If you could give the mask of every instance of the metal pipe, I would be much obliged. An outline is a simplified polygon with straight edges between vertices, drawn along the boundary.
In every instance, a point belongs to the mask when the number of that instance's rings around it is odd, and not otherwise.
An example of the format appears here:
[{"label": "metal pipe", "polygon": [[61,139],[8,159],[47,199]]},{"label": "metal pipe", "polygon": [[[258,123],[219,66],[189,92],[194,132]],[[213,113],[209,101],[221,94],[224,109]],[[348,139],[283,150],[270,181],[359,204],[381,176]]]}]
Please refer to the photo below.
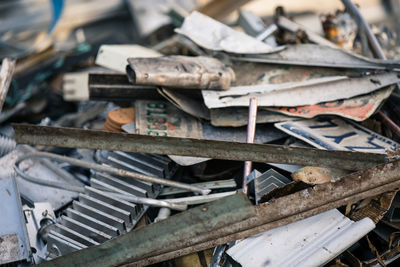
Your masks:
[{"label": "metal pipe", "polygon": [[375,36],[372,32],[368,24],[363,17],[360,11],[354,3],[350,0],[341,0],[344,5],[348,11],[353,17],[356,21],[359,26],[359,27],[363,28],[364,32],[365,33],[367,37],[372,50],[376,57],[382,59],[386,59],[386,57],[377,40]]},{"label": "metal pipe", "polygon": [[33,152],[19,157],[15,164],[16,171],[18,168],[19,163],[26,159],[31,158],[40,158],[44,157],[46,158],[50,158],[57,161],[67,162],[74,165],[95,170],[98,171],[105,172],[124,177],[155,183],[178,188],[186,189],[190,191],[200,193],[206,195],[212,191],[208,189],[204,189],[178,182],[176,182],[160,178],[153,177],[136,173],[130,172],[125,170],[119,169],[112,167],[98,164],[86,161],[59,155],[46,152]]},{"label": "metal pipe", "polygon": [[390,129],[399,137],[400,137],[400,127],[391,120],[385,113],[380,110],[378,113],[378,115],[382,121],[384,125],[385,125]]},{"label": "metal pipe", "polygon": [[234,191],[230,191],[228,192],[216,193],[203,196],[195,196],[185,197],[170,199],[166,200],[170,203],[182,204],[191,205],[202,204],[214,201],[221,198],[236,194],[238,192]]},{"label": "metal pipe", "polygon": [[[256,126],[257,110],[257,98],[250,98],[249,107],[249,114],[247,131],[247,135],[246,142],[249,143],[254,143],[254,139]],[[248,187],[246,181],[246,177],[250,174],[252,167],[252,162],[250,161],[245,161],[244,166],[244,171],[242,188],[244,193],[247,194],[248,192]]]},{"label": "metal pipe", "polygon": [[[373,53],[377,58],[385,60],[387,59],[380,45],[375,36],[372,32],[368,24],[363,17],[356,5],[350,0],[342,0],[343,3],[348,10],[356,21],[358,25],[365,34],[366,35],[370,45],[370,47]],[[383,123],[390,129],[400,138],[400,127],[396,124],[385,114],[380,110],[378,114],[382,120]],[[400,84],[397,84],[398,89]]]},{"label": "metal pipe", "polygon": [[112,196],[118,198],[125,200],[129,202],[157,207],[166,208],[182,211],[187,210],[187,204],[173,203],[170,202],[166,200],[162,200],[147,198],[138,197],[131,194],[124,194],[111,192],[107,191],[103,191],[104,193]]}]

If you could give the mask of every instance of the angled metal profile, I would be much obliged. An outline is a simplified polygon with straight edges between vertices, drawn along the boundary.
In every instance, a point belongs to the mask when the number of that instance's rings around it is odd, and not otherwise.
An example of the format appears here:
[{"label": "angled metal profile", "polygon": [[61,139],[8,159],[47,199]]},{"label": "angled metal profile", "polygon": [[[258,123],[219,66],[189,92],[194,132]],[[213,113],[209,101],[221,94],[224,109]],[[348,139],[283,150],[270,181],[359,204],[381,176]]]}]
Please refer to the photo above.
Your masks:
[{"label": "angled metal profile", "polygon": [[352,152],[344,151],[329,151],[305,148],[259,144],[253,144],[183,138],[179,138],[159,136],[149,136],[132,134],[118,133],[70,128],[39,126],[24,124],[13,124],[17,142],[23,144],[95,149],[112,150],[130,152],[137,152],[172,155],[201,157],[218,159],[274,163],[280,163],[310,166],[339,167],[350,170],[358,170],[374,166],[381,163],[387,162],[387,156],[382,154]]}]

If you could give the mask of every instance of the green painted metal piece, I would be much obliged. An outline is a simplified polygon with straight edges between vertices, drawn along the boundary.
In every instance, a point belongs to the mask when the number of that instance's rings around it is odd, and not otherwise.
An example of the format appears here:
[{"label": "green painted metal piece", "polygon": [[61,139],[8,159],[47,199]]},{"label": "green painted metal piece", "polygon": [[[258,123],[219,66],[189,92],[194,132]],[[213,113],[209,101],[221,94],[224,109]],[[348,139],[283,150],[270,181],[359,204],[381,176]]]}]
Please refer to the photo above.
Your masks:
[{"label": "green painted metal piece", "polygon": [[141,259],[155,252],[159,253],[168,249],[171,244],[181,244],[185,247],[185,242],[192,241],[199,235],[212,232],[217,229],[238,222],[243,221],[256,215],[255,208],[244,194],[236,194],[192,209],[188,211],[172,216],[167,219],[130,232],[99,245],[78,251],[41,264],[39,266],[115,266],[132,261]]}]

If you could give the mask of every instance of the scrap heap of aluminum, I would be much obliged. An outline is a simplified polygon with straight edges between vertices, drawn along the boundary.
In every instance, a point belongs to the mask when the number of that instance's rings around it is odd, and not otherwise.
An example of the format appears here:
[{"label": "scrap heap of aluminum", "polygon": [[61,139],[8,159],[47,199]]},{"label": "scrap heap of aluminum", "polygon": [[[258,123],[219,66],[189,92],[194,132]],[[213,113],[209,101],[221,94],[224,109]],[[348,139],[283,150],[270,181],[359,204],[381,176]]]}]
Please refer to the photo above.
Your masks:
[{"label": "scrap heap of aluminum", "polygon": [[[156,198],[163,187],[147,182],[126,178],[113,176],[105,173],[97,172],[92,172],[90,183],[91,186],[85,186],[85,193],[79,195],[79,200],[73,201],[72,208],[67,208],[64,215],[62,215],[59,223],[55,224],[49,234],[47,250],[53,258],[54,257],[67,254],[93,245],[97,245],[124,233],[131,230],[148,209],[147,205],[135,204],[116,198],[103,192],[107,191],[131,195],[139,197]],[[149,155],[137,153],[113,152],[100,150],[96,152],[96,160],[102,164],[127,170],[143,174],[170,179],[177,167],[166,157],[155,155]]]}]

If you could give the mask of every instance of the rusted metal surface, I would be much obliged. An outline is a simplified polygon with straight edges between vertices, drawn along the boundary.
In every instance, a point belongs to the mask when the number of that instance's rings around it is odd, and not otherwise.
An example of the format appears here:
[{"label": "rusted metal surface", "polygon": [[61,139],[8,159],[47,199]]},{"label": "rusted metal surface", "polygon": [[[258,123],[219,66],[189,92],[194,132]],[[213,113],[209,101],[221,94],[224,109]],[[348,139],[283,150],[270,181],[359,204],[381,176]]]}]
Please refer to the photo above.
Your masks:
[{"label": "rusted metal surface", "polygon": [[350,203],[392,190],[400,186],[400,161],[384,164],[345,176],[332,183],[317,185],[257,206],[252,206],[243,194],[234,195],[171,217],[163,221],[129,233],[99,246],[77,252],[64,257],[58,258],[45,264],[49,266],[76,265],[95,266],[99,264],[111,266],[127,263],[136,266],[147,265],[208,248],[235,240],[240,239],[311,216]]},{"label": "rusted metal surface", "polygon": [[228,89],[235,80],[235,74],[231,68],[226,66],[218,60],[214,58],[200,56],[198,57],[176,56],[165,56],[167,57],[147,58],[128,58],[127,74],[130,82],[141,85],[154,85],[172,87],[194,89]]},{"label": "rusted metal surface", "polygon": [[0,73],[0,113],[1,111],[8,91],[12,78],[15,69],[16,61],[14,60],[10,60],[9,58],[5,58],[2,62]]},{"label": "rusted metal surface", "polygon": [[305,183],[314,185],[317,184],[321,184],[329,182],[334,179],[343,176],[348,173],[346,173],[346,171],[340,169],[332,168],[325,168],[313,166],[306,166],[292,173],[291,175],[294,181],[301,181]]},{"label": "rusted metal surface", "polygon": [[383,154],[366,153],[342,151],[327,151],[314,149],[260,144],[251,144],[220,141],[194,139],[157,136],[149,136],[130,134],[77,129],[71,128],[40,126],[24,124],[13,124],[17,143],[35,145],[56,146],[63,147],[97,149],[161,154],[172,155],[201,157],[218,159],[274,163],[280,163],[310,166],[339,167],[343,169],[354,170],[358,170],[373,166],[387,161],[387,156]]}]

